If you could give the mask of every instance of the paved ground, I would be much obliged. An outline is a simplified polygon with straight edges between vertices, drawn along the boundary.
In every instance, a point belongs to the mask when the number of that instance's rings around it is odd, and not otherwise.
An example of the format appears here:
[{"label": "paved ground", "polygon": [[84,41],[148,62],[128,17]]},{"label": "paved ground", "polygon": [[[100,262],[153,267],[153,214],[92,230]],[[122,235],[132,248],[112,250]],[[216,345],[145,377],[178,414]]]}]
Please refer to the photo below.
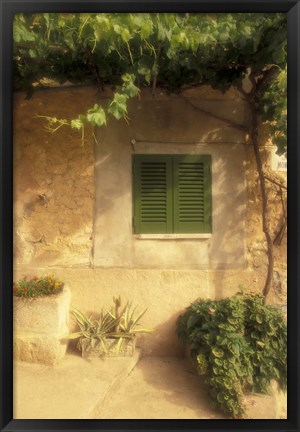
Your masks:
[{"label": "paved ground", "polygon": [[[18,362],[15,367],[14,408],[14,419],[29,418],[58,419],[65,418],[84,419],[220,419],[224,418],[219,412],[212,409],[208,399],[206,387],[203,380],[194,370],[191,365],[186,359],[171,357],[144,357],[139,360],[139,354],[132,358],[112,358],[87,360],[73,354],[68,354],[58,366],[46,366],[29,364]],[[246,398],[248,418],[265,419],[286,417],[286,404],[285,397],[281,396],[276,398],[264,395],[251,395]]]},{"label": "paved ground", "polygon": [[225,418],[218,412],[213,411],[208,400],[204,383],[202,379],[195,372],[188,361],[182,358],[168,357],[143,357],[118,390],[108,402],[105,406],[96,413],[97,418],[110,419],[213,419]]},{"label": "paved ground", "polygon": [[[169,357],[143,357],[113,396],[107,402],[104,406],[94,412],[95,418],[110,419],[222,419],[226,418],[220,412],[212,409],[207,393],[207,388],[204,382],[204,378],[198,375],[187,359]],[[245,404],[247,408],[247,418],[255,419],[286,418],[285,396],[274,398],[270,396],[258,394],[252,394],[245,397]]]}]

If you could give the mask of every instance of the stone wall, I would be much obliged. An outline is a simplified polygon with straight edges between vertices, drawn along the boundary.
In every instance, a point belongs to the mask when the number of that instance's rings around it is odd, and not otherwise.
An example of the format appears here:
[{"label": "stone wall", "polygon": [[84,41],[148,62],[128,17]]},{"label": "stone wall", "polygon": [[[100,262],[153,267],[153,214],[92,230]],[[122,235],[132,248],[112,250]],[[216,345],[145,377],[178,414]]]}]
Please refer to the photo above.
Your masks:
[{"label": "stone wall", "polygon": [[65,126],[61,127],[57,132],[51,133],[46,129],[47,121],[37,116],[47,116],[70,119],[83,112],[94,103],[96,91],[91,88],[76,88],[78,89],[37,91],[30,100],[25,99],[24,94],[16,93],[14,107],[14,253],[15,264],[42,267],[77,265],[89,267],[91,259],[94,203],[94,154],[92,133],[89,129],[86,134],[84,147],[81,146],[81,138],[78,133]]},{"label": "stone wall", "polygon": [[[274,281],[273,286],[268,297],[268,302],[281,305],[285,307],[287,302],[287,233],[285,228],[281,237],[280,232],[283,227],[286,214],[287,206],[286,200],[287,196],[286,185],[286,172],[275,172],[271,170],[271,163],[272,143],[266,139],[266,130],[264,126],[260,126],[259,135],[263,144],[261,147],[261,155],[264,165],[264,171],[267,176],[276,183],[266,180],[266,185],[269,204],[269,221],[271,236],[274,240]],[[267,256],[267,246],[264,234],[262,230],[262,209],[261,192],[254,154],[252,147],[247,148],[246,170],[247,188],[247,205],[246,218],[247,246],[248,268],[252,270],[253,274],[252,284],[248,288],[259,290],[264,286],[265,277],[268,263]],[[277,184],[285,185],[281,188]]]},{"label": "stone wall", "polygon": [[[98,143],[94,145],[92,131],[86,131],[85,148],[81,148],[81,139],[76,132],[64,127],[52,135],[45,130],[43,120],[35,115],[48,115],[60,118],[73,118],[97,102],[106,103],[107,95],[98,95],[95,88],[82,88],[50,89],[36,92],[31,100],[25,100],[21,93],[15,96],[14,155],[15,280],[22,275],[53,273],[64,280],[71,289],[72,305],[86,312],[96,312],[103,307],[110,307],[113,295],[120,295],[125,300],[131,300],[142,309],[149,308],[143,320],[144,326],[153,328],[153,335],[142,336],[139,343],[147,354],[177,354],[181,352],[175,334],[175,322],[178,314],[196,298],[220,298],[237,293],[240,284],[254,291],[262,291],[267,264],[265,243],[261,220],[261,202],[253,149],[247,145],[244,133],[215,118],[208,116],[203,110],[246,124],[247,112],[237,93],[232,90],[223,95],[206,87],[195,93],[191,90],[185,93],[188,101],[179,100],[176,96],[167,97],[158,93],[154,98],[149,94],[143,93],[140,100],[132,101],[129,113],[131,120],[129,126],[123,121],[111,120],[109,126],[96,132]],[[199,240],[138,240],[132,238],[131,215],[131,182],[130,159],[134,152],[214,153],[214,218],[218,223],[211,239]],[[269,300],[277,304],[286,302],[286,236],[279,245],[275,246],[275,283]],[[275,236],[281,225],[281,197],[274,183],[268,183],[272,200],[272,230]],[[268,163],[268,152],[262,149],[264,158]],[[165,144],[169,141],[181,141],[178,145]],[[131,139],[144,142],[132,146]],[[202,113],[191,106],[190,102],[202,109]],[[206,258],[199,261],[198,253]],[[153,258],[147,262],[149,252]],[[183,149],[182,145],[193,141]]]}]

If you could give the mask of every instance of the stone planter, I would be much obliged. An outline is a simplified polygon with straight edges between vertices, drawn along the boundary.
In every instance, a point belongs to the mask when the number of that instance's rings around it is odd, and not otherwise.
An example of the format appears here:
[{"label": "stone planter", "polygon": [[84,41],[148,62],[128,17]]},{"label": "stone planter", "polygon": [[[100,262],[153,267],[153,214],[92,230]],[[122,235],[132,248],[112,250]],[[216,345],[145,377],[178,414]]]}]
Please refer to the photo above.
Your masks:
[{"label": "stone planter", "polygon": [[100,341],[92,348],[91,344],[89,339],[82,338],[79,345],[82,353],[82,357],[85,358],[110,357],[122,357],[133,356],[135,349],[136,341],[136,337],[131,338],[124,338],[122,343],[121,348],[118,348],[118,343],[121,338],[105,338],[105,341],[108,348],[108,352],[105,352],[102,345]]},{"label": "stone planter", "polygon": [[69,288],[64,287],[63,291],[57,295],[25,299],[20,297],[14,297],[14,359],[28,362],[48,364],[56,364],[65,354],[68,342],[64,337],[69,333],[68,322],[70,301],[71,297]]}]

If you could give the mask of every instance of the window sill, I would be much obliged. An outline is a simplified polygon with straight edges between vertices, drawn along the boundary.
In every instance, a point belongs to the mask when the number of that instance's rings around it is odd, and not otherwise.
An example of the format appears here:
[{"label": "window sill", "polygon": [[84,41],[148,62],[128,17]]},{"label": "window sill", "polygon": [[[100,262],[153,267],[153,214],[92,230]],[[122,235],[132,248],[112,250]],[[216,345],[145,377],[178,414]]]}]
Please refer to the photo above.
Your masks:
[{"label": "window sill", "polygon": [[136,239],[152,239],[165,240],[186,239],[207,239],[211,238],[212,234],[210,233],[195,234],[191,234],[185,233],[187,234],[135,234],[132,236]]}]

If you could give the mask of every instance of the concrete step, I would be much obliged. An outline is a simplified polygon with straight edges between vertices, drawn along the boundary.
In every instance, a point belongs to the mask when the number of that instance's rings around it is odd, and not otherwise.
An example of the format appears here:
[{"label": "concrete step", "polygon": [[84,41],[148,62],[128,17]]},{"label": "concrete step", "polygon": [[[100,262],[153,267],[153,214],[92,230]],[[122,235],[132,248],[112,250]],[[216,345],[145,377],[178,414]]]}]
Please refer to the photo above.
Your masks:
[{"label": "concrete step", "polygon": [[101,407],[121,385],[139,361],[141,351],[137,350],[133,357],[129,357],[89,359],[84,359],[78,354],[67,353],[58,365],[51,366],[19,362],[15,362],[14,367],[14,419],[86,419],[95,418],[93,412]]}]

